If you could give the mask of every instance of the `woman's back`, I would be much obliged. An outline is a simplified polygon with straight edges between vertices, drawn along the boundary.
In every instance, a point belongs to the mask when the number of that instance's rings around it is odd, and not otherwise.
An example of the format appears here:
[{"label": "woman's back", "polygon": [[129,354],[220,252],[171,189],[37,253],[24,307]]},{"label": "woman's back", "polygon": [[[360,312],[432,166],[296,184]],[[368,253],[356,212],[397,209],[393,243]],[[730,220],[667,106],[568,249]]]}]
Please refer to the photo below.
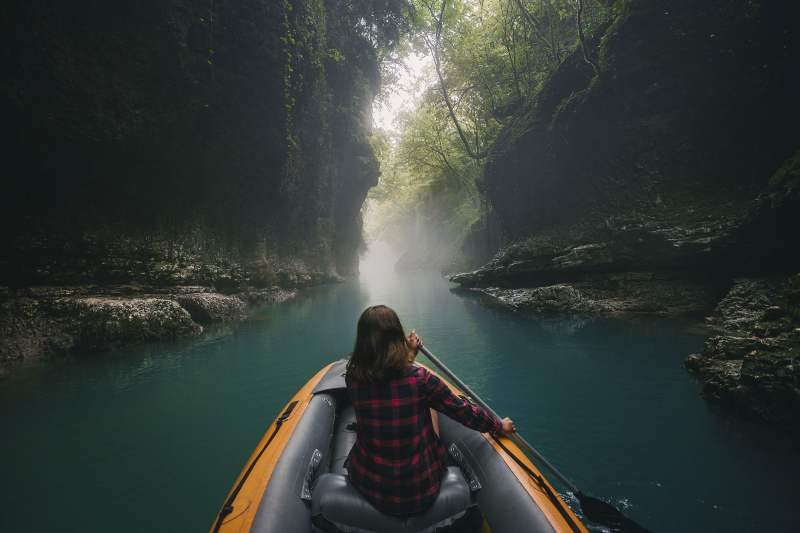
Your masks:
[{"label": "woman's back", "polygon": [[427,397],[426,371],[417,365],[410,365],[394,379],[379,383],[361,384],[346,376],[346,383],[357,417],[357,440],[346,462],[349,478],[377,508],[387,513],[400,515],[422,511],[434,500],[441,478],[447,466],[445,452],[434,433]]},{"label": "woman's back", "polygon": [[418,512],[426,508],[434,500],[447,465],[446,453],[434,430],[430,409],[434,409],[478,431],[497,431],[502,428],[502,423],[482,410],[454,395],[441,380],[419,365],[410,364],[394,378],[383,382],[362,384],[347,376],[346,382],[358,421],[357,440],[346,462],[349,478],[376,507],[385,512],[398,515]]},{"label": "woman's back", "polygon": [[386,513],[400,515],[422,511],[433,502],[439,489],[441,479],[447,467],[446,453],[434,429],[431,408],[467,426],[480,432],[503,431],[512,427],[511,420],[501,421],[452,393],[440,379],[419,365],[412,363],[422,343],[413,329],[407,337],[396,313],[385,305],[368,307],[359,318],[353,353],[347,366],[346,383],[357,418],[357,439],[345,463],[350,480],[375,507]]}]

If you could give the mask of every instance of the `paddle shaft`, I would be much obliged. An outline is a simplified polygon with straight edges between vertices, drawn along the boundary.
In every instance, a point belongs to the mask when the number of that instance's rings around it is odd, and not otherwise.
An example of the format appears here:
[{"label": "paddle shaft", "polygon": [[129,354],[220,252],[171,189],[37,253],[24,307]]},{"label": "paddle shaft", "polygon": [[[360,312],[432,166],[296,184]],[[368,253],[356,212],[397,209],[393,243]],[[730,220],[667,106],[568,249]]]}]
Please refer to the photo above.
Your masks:
[{"label": "paddle shaft", "polygon": [[[451,380],[478,405],[487,412],[499,418],[501,418],[482,400],[459,378],[426,348],[423,345],[419,350]],[[568,488],[573,494],[577,495],[581,492],[559,472],[525,440],[515,432],[508,435],[530,453]]]}]

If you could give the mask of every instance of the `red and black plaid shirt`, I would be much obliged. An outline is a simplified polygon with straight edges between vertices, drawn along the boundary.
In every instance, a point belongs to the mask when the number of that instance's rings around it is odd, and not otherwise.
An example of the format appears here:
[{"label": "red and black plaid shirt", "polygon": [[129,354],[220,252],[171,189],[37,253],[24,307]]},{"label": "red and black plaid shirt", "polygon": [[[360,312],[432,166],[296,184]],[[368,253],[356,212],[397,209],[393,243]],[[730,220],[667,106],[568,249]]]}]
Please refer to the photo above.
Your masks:
[{"label": "red and black plaid shirt", "polygon": [[357,439],[345,463],[350,480],[377,509],[389,514],[400,515],[422,511],[434,500],[447,465],[446,452],[434,431],[429,408],[434,409],[474,430],[482,432],[500,432],[503,422],[454,394],[441,380],[419,365],[409,365],[400,375],[388,381],[374,384],[359,384],[346,375],[346,385],[357,415]]}]

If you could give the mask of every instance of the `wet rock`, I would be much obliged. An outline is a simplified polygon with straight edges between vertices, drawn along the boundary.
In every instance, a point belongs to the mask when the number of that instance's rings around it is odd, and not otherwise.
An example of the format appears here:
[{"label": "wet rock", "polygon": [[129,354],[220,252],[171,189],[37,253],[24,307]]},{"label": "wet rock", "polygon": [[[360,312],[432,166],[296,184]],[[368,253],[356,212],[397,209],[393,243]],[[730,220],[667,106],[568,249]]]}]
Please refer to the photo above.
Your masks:
[{"label": "wet rock", "polygon": [[[579,267],[588,267],[609,264],[614,262],[614,258],[606,243],[595,243],[570,248],[562,254],[557,256],[552,259],[553,268],[558,269],[567,269]],[[509,270],[511,269],[513,265],[509,265]]]},{"label": "wet rock", "polygon": [[575,315],[597,313],[609,310],[605,306],[586,297],[579,291],[572,287],[563,285],[528,289],[500,289],[496,288],[474,289],[494,297],[513,308],[519,310],[533,313],[552,314]]},{"label": "wet rock", "polygon": [[473,272],[469,272],[456,274],[448,276],[448,280],[455,283],[459,283],[463,287],[467,288],[474,287],[479,280],[479,276],[476,270]]},{"label": "wet rock", "polygon": [[177,287],[170,287],[167,292],[174,294],[187,294],[210,293],[211,289],[207,287],[197,286],[181,286]]},{"label": "wet rock", "polygon": [[149,298],[128,300],[108,300],[88,299],[78,303],[86,306],[86,310],[80,315],[78,346],[88,349],[106,349],[135,344],[147,341],[173,338],[198,334],[202,332],[202,327],[193,322],[189,313],[174,301],[162,299]]},{"label": "wet rock", "polygon": [[704,359],[698,354],[690,354],[684,362],[684,367],[687,371],[691,372],[695,372],[699,370],[703,363]]},{"label": "wet rock", "polygon": [[611,310],[618,312],[650,313],[676,315],[701,315],[710,309],[718,297],[713,287],[703,282],[685,280],[653,279],[654,275],[650,273],[624,273],[610,276],[607,282],[589,282],[573,284],[588,297],[600,303]]},{"label": "wet rock", "polygon": [[769,306],[765,309],[747,337],[727,335],[715,337],[706,342],[700,354],[689,355],[683,367],[699,376],[703,384],[701,395],[707,400],[731,408],[755,418],[795,429],[800,421],[800,327],[800,275],[790,278],[783,290],[768,302]]},{"label": "wet rock", "polygon": [[238,321],[246,319],[246,315],[241,308],[243,304],[240,300],[234,297],[217,294],[189,294],[174,297],[174,300],[187,311],[193,320],[200,323]]},{"label": "wet rock", "polygon": [[701,352],[701,357],[707,360],[713,359],[718,360],[741,360],[748,354],[752,352],[756,349],[757,337],[751,337],[717,336],[708,340],[704,345]]},{"label": "wet rock", "polygon": [[761,316],[770,305],[785,283],[785,279],[767,278],[743,278],[734,280],[734,285],[726,296],[719,303],[715,309],[713,317],[708,322],[731,331],[744,332],[750,331]]},{"label": "wet rock", "polygon": [[266,289],[251,290],[241,294],[238,297],[242,300],[253,304],[267,302],[281,302],[296,297],[300,292],[296,289],[287,290],[277,286]]},{"label": "wet rock", "polygon": [[515,308],[533,313],[576,315],[607,312],[628,312],[678,315],[697,314],[711,307],[714,301],[714,291],[704,284],[677,280],[660,280],[640,281],[640,277],[649,277],[649,273],[643,276],[633,275],[620,275],[612,282],[584,282],[555,285],[535,288],[505,289],[495,287],[471,289],[488,294]]},{"label": "wet rock", "polygon": [[246,319],[242,307],[247,303],[284,301],[297,295],[298,289],[285,290],[277,286],[265,289],[255,289],[233,296],[198,291],[208,291],[205,287],[174,287],[164,292],[178,293],[156,297],[140,296],[131,298],[121,294],[124,290],[113,290],[111,295],[87,297],[86,293],[96,292],[96,287],[77,286],[43,291],[50,296],[32,298],[14,297],[0,300],[0,364],[64,354],[76,349],[107,349],[150,341],[199,334],[203,329],[195,322],[232,322]]},{"label": "wet rock", "polygon": [[526,287],[541,286],[597,279],[613,280],[700,279],[707,276],[701,273],[716,266],[723,268],[723,253],[711,255],[708,240],[720,245],[713,250],[720,253],[734,239],[732,233],[739,228],[737,219],[717,220],[713,227],[699,227],[691,228],[675,225],[674,221],[618,217],[606,226],[590,220],[579,221],[561,228],[547,228],[524,240],[513,242],[499,252],[491,262],[472,272],[453,275],[450,279],[467,287],[480,286]]},{"label": "wet rock", "polygon": [[0,302],[0,362],[6,362],[37,358],[43,355],[62,354],[75,347],[78,329],[78,317],[87,307],[72,299],[52,299],[42,300],[30,298],[17,298]]},{"label": "wet rock", "polygon": [[274,286],[278,281],[278,277],[269,263],[259,259],[249,263],[248,268],[249,274],[248,283],[260,289],[268,288]]}]

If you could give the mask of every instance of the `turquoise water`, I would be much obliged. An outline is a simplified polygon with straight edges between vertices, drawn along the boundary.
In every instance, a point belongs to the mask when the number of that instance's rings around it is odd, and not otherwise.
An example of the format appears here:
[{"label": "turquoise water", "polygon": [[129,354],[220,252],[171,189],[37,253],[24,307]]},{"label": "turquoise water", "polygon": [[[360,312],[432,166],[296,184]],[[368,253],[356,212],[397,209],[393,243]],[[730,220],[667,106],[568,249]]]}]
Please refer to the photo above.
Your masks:
[{"label": "turquoise water", "polygon": [[[291,397],[318,369],[350,352],[358,316],[366,306],[382,302],[396,308],[406,329],[416,328],[426,345],[502,415],[512,416],[521,434],[583,491],[622,507],[633,519],[656,532],[745,531],[799,530],[795,485],[800,476],[798,444],[771,430],[720,411],[699,398],[700,384],[680,367],[685,356],[698,350],[710,332],[685,322],[653,317],[536,320],[490,304],[430,273],[398,275],[372,257],[359,280],[302,291],[299,298],[250,310],[252,319],[239,325],[210,327],[199,337],[96,354],[77,354],[69,359],[23,368],[0,380],[0,499],[3,503],[0,531],[207,531],[232,484],[267,427]],[[562,486],[548,476],[577,512]]]}]

